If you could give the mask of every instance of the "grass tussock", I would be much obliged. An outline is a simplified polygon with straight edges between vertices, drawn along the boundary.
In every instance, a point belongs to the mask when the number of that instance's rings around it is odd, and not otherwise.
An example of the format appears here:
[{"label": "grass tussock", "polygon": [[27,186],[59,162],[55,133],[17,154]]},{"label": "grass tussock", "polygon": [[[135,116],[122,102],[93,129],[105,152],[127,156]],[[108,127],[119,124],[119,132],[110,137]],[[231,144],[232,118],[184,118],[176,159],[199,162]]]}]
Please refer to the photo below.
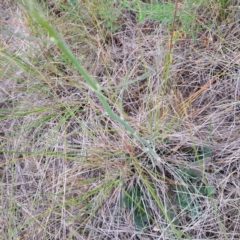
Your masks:
[{"label": "grass tussock", "polygon": [[1,1],[0,6],[0,45],[1,49],[0,112],[0,239],[7,239],[236,239],[240,238],[239,212],[240,114],[240,47],[239,9],[237,1],[141,1],[114,1],[110,0],[64,1],[39,0],[35,1]]}]

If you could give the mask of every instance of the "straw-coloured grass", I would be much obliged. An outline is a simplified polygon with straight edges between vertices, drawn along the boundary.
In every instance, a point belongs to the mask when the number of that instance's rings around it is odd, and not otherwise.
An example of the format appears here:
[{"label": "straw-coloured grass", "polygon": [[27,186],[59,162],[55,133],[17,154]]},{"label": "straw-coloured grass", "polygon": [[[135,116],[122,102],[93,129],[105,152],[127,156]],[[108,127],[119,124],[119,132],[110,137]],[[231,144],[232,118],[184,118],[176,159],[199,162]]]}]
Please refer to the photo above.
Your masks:
[{"label": "straw-coloured grass", "polygon": [[211,239],[236,239],[240,237],[239,220],[239,203],[240,109],[239,98],[240,92],[239,9],[233,0],[226,11],[222,11],[220,1],[210,1],[196,7],[190,32],[184,32],[177,14],[176,6],[184,10],[184,4],[175,5],[176,18],[166,25],[156,20],[146,19],[142,22],[137,21],[137,9],[120,8],[119,1],[110,4],[118,16],[113,18],[111,24],[105,24],[112,19],[102,14],[105,5],[100,1],[39,1],[39,5],[32,5],[30,0],[17,3],[5,1],[0,5],[1,29],[0,136],[0,201],[0,239]]}]

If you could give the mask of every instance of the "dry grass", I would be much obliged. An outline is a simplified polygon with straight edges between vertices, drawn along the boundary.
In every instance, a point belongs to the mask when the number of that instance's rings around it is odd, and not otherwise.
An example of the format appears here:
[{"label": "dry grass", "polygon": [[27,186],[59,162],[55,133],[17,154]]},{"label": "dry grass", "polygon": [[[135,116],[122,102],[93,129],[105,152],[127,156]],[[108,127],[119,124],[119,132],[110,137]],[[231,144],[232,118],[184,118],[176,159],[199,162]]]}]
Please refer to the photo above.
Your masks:
[{"label": "dry grass", "polygon": [[[0,239],[184,239],[240,239],[240,165],[240,53],[239,26],[240,12],[233,0],[229,18],[220,22],[218,12],[199,11],[195,21],[202,29],[194,31],[196,42],[192,37],[179,32],[178,39],[174,41],[171,62],[167,61],[170,38],[168,28],[156,21],[146,20],[142,23],[137,23],[133,12],[124,11],[118,20],[122,27],[111,34],[92,10],[93,6],[87,1],[79,1],[78,7],[72,8],[66,3],[46,1],[49,5],[49,11],[44,12],[51,24],[61,32],[77,59],[99,83],[105,89],[104,93],[114,113],[122,117],[143,139],[147,140],[162,160],[158,162],[141,143],[125,131],[124,127],[110,117],[84,79],[48,37],[45,30],[30,17],[22,5],[4,1],[0,5],[1,42],[0,123],[0,180]],[[141,192],[142,211],[147,218],[141,231],[136,230],[135,210],[127,207],[122,196],[134,186]],[[214,190],[208,196],[201,193],[192,180],[186,181],[186,169],[196,174],[197,183]],[[180,189],[185,189],[190,194],[189,206],[184,209],[177,202],[177,196],[183,197]],[[201,150],[204,146],[210,150],[210,156],[201,158]],[[211,8],[219,9],[212,3]],[[211,29],[207,20],[211,21]]]}]

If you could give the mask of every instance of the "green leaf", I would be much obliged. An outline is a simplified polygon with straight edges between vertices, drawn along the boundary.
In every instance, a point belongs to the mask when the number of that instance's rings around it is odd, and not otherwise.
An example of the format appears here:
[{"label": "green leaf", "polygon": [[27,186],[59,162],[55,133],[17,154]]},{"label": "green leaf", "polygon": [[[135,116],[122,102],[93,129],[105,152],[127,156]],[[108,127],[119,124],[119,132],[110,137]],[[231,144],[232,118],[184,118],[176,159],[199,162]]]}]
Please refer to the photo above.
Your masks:
[{"label": "green leaf", "polygon": [[141,198],[141,194],[140,189],[138,186],[134,186],[134,185],[132,186],[125,192],[124,197],[124,202],[127,209],[132,209],[132,207],[138,203]]},{"label": "green leaf", "polygon": [[148,218],[147,214],[141,211],[142,212],[137,211],[137,208],[134,212],[134,219],[135,227],[137,231],[142,231],[146,226],[147,221],[148,223]]},{"label": "green leaf", "polygon": [[77,0],[69,0],[70,4],[75,5],[77,4]]},{"label": "green leaf", "polygon": [[176,188],[177,192],[176,197],[176,201],[181,209],[183,209],[187,208],[190,202],[191,202],[191,198],[189,193],[188,193],[186,188],[182,186],[177,186]]},{"label": "green leaf", "polygon": [[146,223],[148,223],[148,215],[145,209],[144,208],[144,202],[143,202],[141,189],[139,185],[132,185],[125,193],[124,191],[123,201],[126,208],[133,211],[133,218],[135,225],[135,227],[137,231],[142,231],[145,227],[146,229]]},{"label": "green leaf", "polygon": [[205,145],[202,149],[202,153],[204,158],[209,157],[213,156],[212,155],[210,147],[206,146]]}]

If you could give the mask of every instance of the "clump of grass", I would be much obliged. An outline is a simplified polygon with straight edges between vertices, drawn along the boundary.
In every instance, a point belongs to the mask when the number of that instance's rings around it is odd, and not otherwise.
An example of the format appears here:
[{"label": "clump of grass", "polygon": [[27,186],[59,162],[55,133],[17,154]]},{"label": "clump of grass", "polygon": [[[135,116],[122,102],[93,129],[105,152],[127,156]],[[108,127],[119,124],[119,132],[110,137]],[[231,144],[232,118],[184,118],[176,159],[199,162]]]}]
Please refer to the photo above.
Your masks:
[{"label": "clump of grass", "polygon": [[[39,1],[40,5],[36,5],[29,1],[24,1],[24,5],[19,4],[15,11],[25,13],[21,17],[26,34],[14,32],[14,19],[7,23],[13,27],[13,31],[4,34],[1,52],[2,75],[1,88],[1,153],[0,157],[1,197],[2,239],[19,238],[99,239],[162,238],[176,239],[195,238],[219,238],[238,237],[237,227],[239,215],[238,194],[235,190],[238,177],[238,133],[239,95],[238,87],[239,77],[239,56],[235,53],[240,40],[235,36],[239,29],[233,24],[230,30],[223,24],[215,28],[216,18],[206,9],[204,13],[209,21],[202,21],[203,13],[199,12],[202,6],[198,1],[191,24],[200,26],[194,33],[195,39],[181,33],[181,26],[177,21],[183,21],[184,5],[177,5],[170,11],[165,25],[163,19],[155,19],[155,13],[173,5],[169,2],[164,4],[123,1],[126,8],[118,8],[122,2],[102,1]],[[10,3],[2,11],[8,15],[13,7]],[[144,17],[141,23],[136,22],[140,9]],[[220,6],[202,1],[211,8]],[[16,42],[22,47],[17,49],[13,46]],[[196,1],[188,1],[189,6],[194,5]],[[110,2],[108,11],[104,12]]]}]

